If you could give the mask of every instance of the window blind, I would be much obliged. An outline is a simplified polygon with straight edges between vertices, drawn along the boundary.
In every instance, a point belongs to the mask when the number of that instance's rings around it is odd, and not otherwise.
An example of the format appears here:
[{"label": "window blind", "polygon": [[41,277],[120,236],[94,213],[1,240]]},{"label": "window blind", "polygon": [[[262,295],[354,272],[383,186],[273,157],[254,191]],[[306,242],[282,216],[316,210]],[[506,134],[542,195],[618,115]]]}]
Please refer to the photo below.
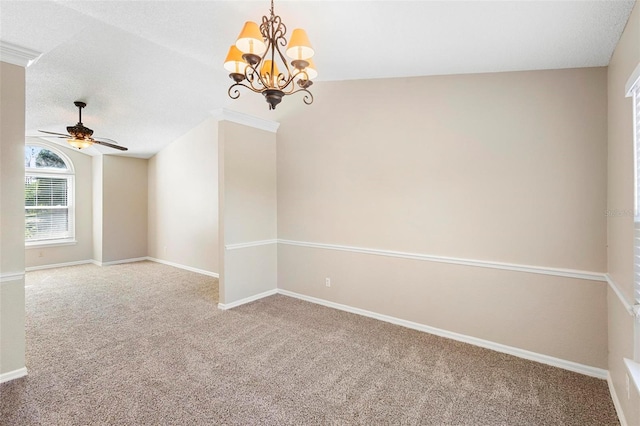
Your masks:
[{"label": "window blind", "polygon": [[69,177],[55,177],[33,176],[26,175],[25,180],[25,242],[67,238],[72,237],[69,212]]}]

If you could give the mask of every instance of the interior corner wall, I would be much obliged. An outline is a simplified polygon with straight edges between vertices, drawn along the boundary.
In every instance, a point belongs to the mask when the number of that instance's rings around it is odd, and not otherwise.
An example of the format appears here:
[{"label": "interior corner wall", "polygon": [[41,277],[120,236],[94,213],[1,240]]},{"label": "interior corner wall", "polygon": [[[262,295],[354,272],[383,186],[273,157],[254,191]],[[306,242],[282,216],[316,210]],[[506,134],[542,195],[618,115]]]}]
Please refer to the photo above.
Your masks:
[{"label": "interior corner wall", "polygon": [[92,216],[92,235],[93,255],[92,259],[100,263],[103,261],[103,252],[102,248],[103,242],[103,160],[102,156],[92,156]]},{"label": "interior corner wall", "polygon": [[208,119],[163,149],[149,160],[148,173],[148,254],[153,258],[210,273],[219,273],[218,254],[218,131],[217,122],[213,119]]},{"label": "interior corner wall", "polygon": [[[633,301],[634,271],[634,167],[632,98],[626,97],[625,86],[636,66],[640,65],[640,6],[637,2],[611,59],[608,71],[608,189],[607,209],[610,213],[607,218],[608,242],[608,271],[613,281],[629,301]],[[634,323],[633,316],[629,314],[614,291],[609,289],[608,293],[609,303],[608,319],[609,349],[608,363],[610,376],[628,425],[640,425],[640,396],[633,388],[627,398],[627,386],[626,369],[622,358],[633,359]]]},{"label": "interior corner wall", "polygon": [[148,228],[147,224],[148,210],[148,160],[128,157],[109,155],[102,155],[102,258],[101,262],[106,263],[147,257],[147,250]]},{"label": "interior corner wall", "polygon": [[[607,369],[607,285],[595,273],[595,280],[554,275],[553,268],[606,272],[607,68],[574,69],[315,83],[314,104],[297,109],[282,119],[277,141],[278,250],[278,288],[600,369]],[[437,256],[490,263],[491,268],[437,261]],[[533,265],[552,274],[540,274],[506,269],[503,264]],[[418,259],[384,255],[390,252],[416,254]],[[356,247],[357,251],[343,251],[343,246]],[[325,287],[325,277],[331,278],[331,287]]]},{"label": "interior corner wall", "polygon": [[75,195],[74,199],[75,209],[75,235],[77,244],[49,247],[43,247],[25,248],[26,268],[47,265],[60,264],[94,259],[93,254],[93,186],[92,157],[81,153],[74,149],[55,144],[50,144],[54,148],[63,152],[72,161],[75,174]]},{"label": "interior corner wall", "polygon": [[24,216],[24,134],[25,124],[25,68],[0,61],[0,379],[25,368],[25,296],[24,287],[25,283]]},{"label": "interior corner wall", "polygon": [[93,259],[101,264],[143,258],[147,256],[148,178],[148,160],[128,157],[107,155],[94,156],[92,161],[93,189]]},{"label": "interior corner wall", "polygon": [[218,134],[220,166],[220,245],[222,266],[220,276],[220,303],[226,305],[277,289],[277,195],[276,172],[276,134],[229,121],[220,121]]}]

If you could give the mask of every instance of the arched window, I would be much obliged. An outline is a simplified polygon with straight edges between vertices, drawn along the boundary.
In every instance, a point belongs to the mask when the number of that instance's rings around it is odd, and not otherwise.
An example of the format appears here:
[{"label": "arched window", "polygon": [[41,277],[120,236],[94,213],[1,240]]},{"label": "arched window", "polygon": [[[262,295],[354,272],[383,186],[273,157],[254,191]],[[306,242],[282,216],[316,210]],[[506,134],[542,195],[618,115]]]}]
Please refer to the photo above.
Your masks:
[{"label": "arched window", "polygon": [[74,220],[74,170],[71,161],[60,151],[47,145],[30,143],[25,146],[25,243],[27,247],[35,245],[69,243],[74,242],[75,233]]}]

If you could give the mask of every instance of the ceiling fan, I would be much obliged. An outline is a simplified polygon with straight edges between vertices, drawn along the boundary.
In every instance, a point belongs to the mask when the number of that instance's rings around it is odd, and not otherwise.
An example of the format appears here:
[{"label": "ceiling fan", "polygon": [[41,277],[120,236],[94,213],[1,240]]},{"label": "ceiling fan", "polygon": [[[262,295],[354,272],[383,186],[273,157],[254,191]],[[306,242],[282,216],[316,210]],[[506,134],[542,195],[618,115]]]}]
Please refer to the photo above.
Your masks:
[{"label": "ceiling fan", "polygon": [[86,107],[86,103],[81,101],[75,101],[74,104],[78,107],[79,113],[79,120],[76,125],[67,127],[68,135],[47,131],[39,130],[39,132],[47,134],[54,135],[58,138],[67,139],[67,142],[74,147],[80,149],[88,147],[94,144],[94,143],[127,152],[128,148],[118,145],[116,141],[106,138],[92,138],[93,130],[84,126],[82,122],[82,108]]}]

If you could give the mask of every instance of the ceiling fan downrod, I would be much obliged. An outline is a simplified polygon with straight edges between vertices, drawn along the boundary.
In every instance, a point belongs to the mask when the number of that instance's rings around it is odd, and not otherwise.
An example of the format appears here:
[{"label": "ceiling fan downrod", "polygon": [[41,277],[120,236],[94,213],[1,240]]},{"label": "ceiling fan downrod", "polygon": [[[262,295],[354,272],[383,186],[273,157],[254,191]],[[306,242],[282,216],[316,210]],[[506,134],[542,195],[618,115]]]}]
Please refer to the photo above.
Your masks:
[{"label": "ceiling fan downrod", "polygon": [[82,108],[86,107],[86,103],[81,101],[75,101],[74,104],[78,107],[79,111],[79,120],[78,124],[82,124]]}]

